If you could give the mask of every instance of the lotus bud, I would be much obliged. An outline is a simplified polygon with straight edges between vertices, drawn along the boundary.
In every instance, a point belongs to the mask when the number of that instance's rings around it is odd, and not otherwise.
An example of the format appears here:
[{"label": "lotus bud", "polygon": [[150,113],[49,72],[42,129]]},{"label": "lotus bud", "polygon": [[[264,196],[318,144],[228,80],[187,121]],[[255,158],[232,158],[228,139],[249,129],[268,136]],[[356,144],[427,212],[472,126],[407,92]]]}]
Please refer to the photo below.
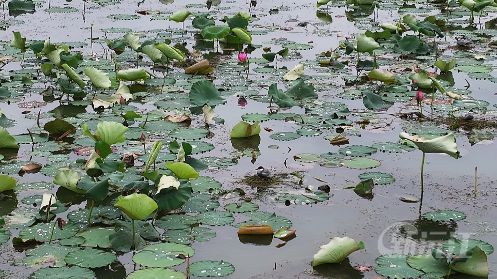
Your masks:
[{"label": "lotus bud", "polygon": [[100,154],[98,150],[96,148],[95,150],[96,154],[100,156]]},{"label": "lotus bud", "polygon": [[121,105],[125,104],[125,100],[122,95],[120,98],[120,103]]},{"label": "lotus bud", "polygon": [[418,91],[416,94],[416,100],[418,104],[419,105],[423,99],[424,97],[422,91]]},{"label": "lotus bud", "polygon": [[145,142],[146,138],[146,137],[142,132],[140,139],[141,142]]},{"label": "lotus bud", "polygon": [[242,63],[244,63],[247,59],[248,58],[246,53],[242,53],[244,52],[238,54],[238,60]]}]

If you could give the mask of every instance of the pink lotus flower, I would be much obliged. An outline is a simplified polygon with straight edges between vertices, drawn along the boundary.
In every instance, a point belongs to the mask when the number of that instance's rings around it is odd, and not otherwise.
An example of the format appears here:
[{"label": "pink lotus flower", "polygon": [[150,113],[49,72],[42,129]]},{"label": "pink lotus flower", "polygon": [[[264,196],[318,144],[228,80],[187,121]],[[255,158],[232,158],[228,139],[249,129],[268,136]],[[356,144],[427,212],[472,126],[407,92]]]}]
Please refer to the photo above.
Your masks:
[{"label": "pink lotus flower", "polygon": [[247,59],[248,58],[246,53],[242,53],[244,52],[238,54],[238,60],[242,63],[244,63]]},{"label": "pink lotus flower", "polygon": [[424,97],[422,91],[418,91],[416,94],[416,100],[418,104],[419,105],[423,99]]}]

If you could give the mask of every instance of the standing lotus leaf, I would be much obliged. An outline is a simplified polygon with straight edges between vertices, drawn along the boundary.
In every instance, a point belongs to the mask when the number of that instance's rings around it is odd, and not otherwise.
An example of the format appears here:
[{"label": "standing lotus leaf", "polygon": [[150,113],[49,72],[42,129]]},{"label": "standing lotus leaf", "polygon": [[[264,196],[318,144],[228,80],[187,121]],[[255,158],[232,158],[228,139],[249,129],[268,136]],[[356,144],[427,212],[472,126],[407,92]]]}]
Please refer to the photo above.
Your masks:
[{"label": "standing lotus leaf", "polygon": [[459,151],[457,150],[457,146],[454,134],[453,133],[443,136],[431,139],[427,139],[416,135],[412,135],[412,136],[404,132],[399,133],[400,138],[409,140],[413,142],[422,152],[427,153],[445,153],[455,158],[459,158]]},{"label": "standing lotus leaf", "polygon": [[344,237],[342,238],[338,237],[334,237],[328,244],[321,246],[317,254],[315,254],[312,263],[312,267],[319,265],[327,263],[339,263],[343,261],[347,256],[353,252],[364,248],[364,244],[361,242],[357,242],[349,237]]},{"label": "standing lotus leaf", "polygon": [[158,206],[157,203],[151,198],[144,194],[139,194],[135,193],[127,196],[120,196],[115,204],[115,206],[124,211],[131,219],[136,220],[143,220],[159,207]]},{"label": "standing lotus leaf", "polygon": [[356,34],[357,46],[357,52],[367,52],[371,54],[371,56],[374,50],[380,47],[380,46],[373,38],[369,37],[364,34]]}]

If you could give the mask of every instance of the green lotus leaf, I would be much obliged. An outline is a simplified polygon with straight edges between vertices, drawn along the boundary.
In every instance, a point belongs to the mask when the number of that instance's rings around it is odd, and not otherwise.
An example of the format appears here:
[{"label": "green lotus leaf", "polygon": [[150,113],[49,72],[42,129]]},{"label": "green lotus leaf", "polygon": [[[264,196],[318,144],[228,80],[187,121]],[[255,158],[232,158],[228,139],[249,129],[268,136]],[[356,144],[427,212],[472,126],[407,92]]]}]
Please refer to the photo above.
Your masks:
[{"label": "green lotus leaf", "polygon": [[85,76],[86,74],[90,79],[93,85],[96,87],[105,89],[110,87],[112,84],[108,76],[108,74],[98,69],[91,67],[84,69]]},{"label": "green lotus leaf", "polygon": [[455,271],[473,276],[482,277],[488,277],[489,271],[487,259],[487,255],[483,252],[481,248],[476,245],[472,250],[471,256],[464,260],[458,261],[454,261],[450,264],[450,268]]},{"label": "green lotus leaf", "polygon": [[371,155],[377,152],[377,149],[373,147],[361,145],[353,145],[345,147],[339,149],[339,153],[343,155],[355,157],[363,157]]},{"label": "green lotus leaf", "polygon": [[229,26],[225,25],[220,25],[222,26],[208,26],[203,29],[200,34],[201,34],[204,39],[210,40],[223,38],[227,36],[230,32],[231,30]]},{"label": "green lotus leaf", "polygon": [[239,213],[246,212],[255,211],[259,209],[259,206],[256,204],[249,202],[241,201],[243,202],[235,203],[231,203],[224,206],[226,207],[224,207],[227,211]]},{"label": "green lotus leaf", "polygon": [[142,47],[141,51],[149,57],[152,61],[152,62],[157,63],[162,61],[163,53],[153,45],[146,45]]},{"label": "green lotus leaf", "polygon": [[170,230],[166,231],[163,235],[163,240],[168,242],[188,245],[194,242],[194,241],[201,242],[209,241],[212,238],[216,236],[216,233],[211,231],[211,229],[203,227],[194,227],[192,228],[183,229],[175,230]]},{"label": "green lotus leaf", "polygon": [[356,34],[357,46],[357,51],[360,52],[367,52],[371,54],[372,55],[374,50],[379,48],[380,46],[374,39],[369,37],[364,34]]},{"label": "green lotus leaf", "polygon": [[365,169],[374,168],[380,166],[380,161],[374,159],[368,158],[353,158],[355,159],[345,160],[342,162],[343,166],[354,169]]},{"label": "green lotus leaf", "polygon": [[485,254],[489,255],[493,253],[494,249],[492,245],[486,242],[480,240],[474,239],[450,239],[443,243],[443,249],[447,251],[452,254],[464,256],[467,256],[467,251],[471,251],[474,247],[478,246]]},{"label": "green lotus leaf", "polygon": [[239,39],[245,41],[250,44],[252,43],[252,37],[250,33],[246,30],[242,28],[238,27],[236,27],[231,30]]},{"label": "green lotus leaf", "polygon": [[252,212],[245,212],[242,214],[248,216],[251,220],[243,222],[234,224],[233,226],[239,228],[245,225],[270,225],[274,232],[282,228],[288,229],[292,226],[292,222],[288,219],[284,217],[279,216],[274,213],[259,211],[254,211]]},{"label": "green lotus leaf", "polygon": [[318,98],[318,96],[315,92],[314,90],[314,86],[310,84],[306,84],[303,80],[300,80],[296,83],[286,91],[286,94],[291,97],[295,100],[303,100],[308,99],[313,100]]},{"label": "green lotus leaf", "polygon": [[111,247],[111,242],[110,244],[109,236],[115,232],[114,229],[96,227],[92,227],[79,232],[75,235],[78,237],[82,237],[85,241],[80,245],[83,246],[92,247],[107,248]]},{"label": "green lotus leaf", "polygon": [[134,51],[138,51],[140,49],[141,45],[140,38],[138,35],[132,34],[126,34],[124,37],[124,38],[126,42]]},{"label": "green lotus leaf", "polygon": [[157,203],[151,198],[144,194],[133,193],[133,194],[126,196],[120,196],[118,200],[114,205],[125,212],[131,219],[136,220],[142,220],[149,216],[153,212],[158,208]]},{"label": "green lotus leaf", "polygon": [[62,246],[59,244],[50,244],[46,243],[48,244],[43,244],[35,248],[26,251],[26,256],[23,260],[23,263],[27,266],[35,266],[43,263],[47,261],[51,261],[55,263],[52,267],[62,267],[66,265],[66,263],[64,260],[65,256],[69,253],[78,250],[77,248]]},{"label": "green lotus leaf", "polygon": [[295,101],[289,96],[282,91],[282,90],[277,88],[277,85],[278,84],[274,83],[269,87],[268,96],[272,98],[273,100],[278,106],[283,108],[288,107],[292,107],[298,105],[299,103]]},{"label": "green lotus leaf", "polygon": [[137,81],[144,80],[148,79],[148,76],[145,70],[140,68],[135,68],[133,69],[121,70],[117,71],[116,76],[116,78],[121,80],[124,81]]},{"label": "green lotus leaf", "polygon": [[[17,32],[13,31],[14,37],[11,41],[10,46],[13,47],[20,49],[23,54],[26,50],[26,38],[22,38],[20,32]],[[9,2],[9,10],[11,5],[11,3],[16,1],[13,1]],[[31,1],[26,1],[27,3]],[[23,0],[22,2],[24,2]],[[34,4],[33,5],[34,7]]]},{"label": "green lotus leaf", "polygon": [[69,78],[75,82],[81,87],[79,88],[83,88],[85,87],[85,83],[82,79],[71,67],[66,64],[62,64],[61,66],[66,72]]},{"label": "green lotus leaf", "polygon": [[427,139],[416,135],[412,135],[412,136],[404,132],[399,133],[400,138],[409,140],[413,142],[422,152],[427,153],[444,153],[449,155],[455,158],[459,158],[459,151],[457,150],[457,146],[454,134],[453,133],[443,136],[431,139]]},{"label": "green lotus leaf", "polygon": [[170,21],[180,22],[184,22],[188,17],[188,16],[192,14],[190,11],[186,10],[181,10],[172,14],[169,18]]},{"label": "green lotus leaf", "polygon": [[169,133],[170,137],[175,139],[190,140],[197,140],[201,138],[205,137],[209,134],[209,130],[208,130],[201,128],[194,128],[190,127],[188,128],[181,128],[175,129]]},{"label": "green lotus leaf", "polygon": [[51,137],[59,137],[63,135],[72,134],[76,133],[76,127],[68,122],[59,118],[55,118],[57,119],[48,122],[43,126],[44,130],[48,131]]},{"label": "green lotus leaf", "polygon": [[221,104],[225,104],[225,99],[222,98],[218,90],[215,85],[211,82],[207,80],[203,80],[197,82],[193,84],[190,91],[189,98],[192,103],[197,106],[202,106],[206,104],[212,107]]},{"label": "green lotus leaf", "polygon": [[177,209],[182,206],[188,201],[191,196],[192,191],[190,183],[182,183],[177,189],[173,187],[162,189],[153,197],[157,202],[158,206],[165,211],[169,211]]},{"label": "green lotus leaf", "polygon": [[221,277],[229,275],[235,271],[235,267],[228,262],[220,261],[199,261],[191,264],[190,267],[190,271],[192,275],[200,277]]},{"label": "green lotus leaf", "polygon": [[228,25],[232,30],[236,28],[247,29],[249,21],[248,23],[249,17],[248,19],[238,14],[229,19],[228,18],[226,22]]},{"label": "green lotus leaf", "polygon": [[106,252],[101,250],[95,249],[86,249],[84,250],[80,250],[71,252],[65,256],[65,261],[69,264],[76,265],[82,267],[90,268],[94,268],[106,266],[116,260],[116,255],[110,252]]},{"label": "green lotus leaf", "polygon": [[96,184],[86,192],[86,196],[94,200],[96,201],[94,202],[100,203],[107,197],[109,185],[108,179],[104,179]]},{"label": "green lotus leaf", "polygon": [[166,57],[172,60],[176,60],[183,61],[184,59],[184,55],[181,51],[176,48],[164,43],[159,43],[161,44],[156,45],[156,48],[160,50]]},{"label": "green lotus leaf", "polygon": [[393,105],[392,103],[388,103],[383,100],[378,94],[368,91],[364,91],[362,94],[364,95],[363,102],[364,106],[369,109],[376,110],[383,110],[387,109]]},{"label": "green lotus leaf", "polygon": [[396,79],[395,74],[392,73],[386,70],[380,69],[373,69],[368,75],[371,80],[377,80],[382,82],[386,84],[396,84]]},{"label": "green lotus leaf", "polygon": [[190,199],[184,203],[183,207],[182,207],[185,212],[192,213],[198,213],[215,210],[216,208],[220,206],[220,203],[209,194],[205,193],[201,193],[194,196]]},{"label": "green lotus leaf", "polygon": [[395,182],[395,179],[391,174],[379,172],[366,172],[360,174],[359,177],[362,181],[370,179],[373,179],[374,184],[379,185],[384,185],[389,184]]},{"label": "green lotus leaf", "polygon": [[34,13],[35,11],[35,5],[33,1],[17,0],[11,0],[13,1],[9,1],[8,5],[9,11],[9,15],[14,16],[14,17],[25,13]]},{"label": "green lotus leaf", "polygon": [[232,138],[245,138],[260,134],[261,129],[259,125],[259,121],[257,121],[253,124],[251,124],[241,121],[233,127],[230,136]]},{"label": "green lotus leaf", "polygon": [[179,279],[185,279],[188,277],[183,273],[171,269],[163,268],[145,268],[147,269],[143,269],[135,271],[129,274],[126,278],[129,279],[154,279],[158,278]]},{"label": "green lotus leaf", "polygon": [[54,65],[59,66],[61,65],[61,60],[60,56],[61,54],[64,50],[60,48],[55,50],[54,50],[49,53],[46,54],[46,56]]},{"label": "green lotus leaf", "polygon": [[177,256],[180,254],[182,254],[188,257],[192,257],[195,254],[194,249],[186,245],[173,243],[160,243],[147,246],[142,251],[138,253],[133,256],[133,261],[138,264],[149,267],[167,267],[182,264],[185,260]]},{"label": "green lotus leaf", "polygon": [[72,223],[67,223],[62,230],[57,226],[54,227],[54,223],[41,223],[31,227],[27,227],[23,229],[19,232],[19,237],[24,240],[34,239],[41,242],[48,242],[50,239],[55,240],[62,239],[66,239],[72,237],[79,231],[79,227]]},{"label": "green lotus leaf", "polygon": [[95,274],[91,269],[83,268],[78,266],[64,267],[55,268],[50,266],[48,267],[42,268],[36,271],[30,275],[29,279],[45,279],[49,278],[54,279],[90,279],[95,278]]},{"label": "green lotus leaf", "polygon": [[424,43],[421,39],[416,36],[412,35],[406,35],[401,39],[397,42],[397,46],[403,51],[407,53],[416,53],[416,52]]},{"label": "green lotus leaf", "polygon": [[297,139],[301,137],[301,135],[297,133],[291,132],[277,132],[270,135],[270,137],[271,139],[283,141],[289,141]]},{"label": "green lotus leaf", "polygon": [[0,127],[0,148],[6,148],[19,149],[19,147],[16,141],[4,127]]},{"label": "green lotus leaf", "polygon": [[385,277],[396,278],[398,279],[403,278],[418,278],[425,273],[409,266],[406,261],[409,256],[405,255],[395,254],[388,255],[383,255],[375,259],[375,260],[378,265],[375,269],[377,273]]},{"label": "green lotus leaf", "polygon": [[7,175],[1,174],[0,175],[0,193],[6,191],[11,190],[16,186],[17,182],[17,180]]},{"label": "green lotus leaf", "polygon": [[318,0],[317,3],[317,7],[319,7],[323,5],[326,5],[331,1],[333,0]]},{"label": "green lotus leaf", "polygon": [[372,198],[373,193],[372,191],[374,187],[374,183],[372,178],[365,180],[363,180],[354,187],[356,188],[353,189],[356,194],[362,197],[368,198]]},{"label": "green lotus leaf", "polygon": [[492,71],[492,68],[486,65],[461,65],[454,68],[457,69],[459,71],[470,73],[488,73]]},{"label": "green lotus leaf", "polygon": [[173,215],[168,215],[164,216],[157,220],[155,224],[157,226],[166,230],[174,230],[189,229],[194,225],[198,223],[198,221],[196,217],[188,215],[183,215],[175,214]]},{"label": "green lotus leaf", "polygon": [[200,176],[199,175],[192,167],[186,163],[180,162],[170,162],[166,163],[166,168],[167,168],[173,172],[179,179],[186,179],[197,178]]},{"label": "green lotus leaf", "polygon": [[78,189],[77,186],[78,183],[81,178],[77,171],[71,170],[63,170],[56,175],[53,182],[56,184],[68,189],[74,192],[82,194],[86,192],[85,190]]},{"label": "green lotus leaf", "polygon": [[114,144],[124,142],[125,140],[125,132],[129,130],[129,128],[120,123],[106,121],[102,121],[97,125],[97,129],[94,135],[89,134],[88,126],[85,124],[82,125],[83,130],[83,134],[89,136],[93,136],[96,141],[102,140],[110,146]]},{"label": "green lotus leaf", "polygon": [[427,273],[438,273],[449,274],[449,267],[444,261],[440,261],[436,259],[430,254],[421,254],[423,255],[409,256],[407,259],[407,263],[413,268],[423,271]]},{"label": "green lotus leaf", "polygon": [[456,59],[452,59],[452,60],[448,62],[443,60],[438,60],[434,63],[434,67],[435,66],[440,69],[441,72],[446,72],[450,70],[454,67],[456,63]]},{"label": "green lotus leaf", "polygon": [[215,226],[222,226],[230,224],[235,220],[232,214],[232,213],[224,211],[207,211],[209,212],[200,213],[195,216],[198,220],[200,224]]},{"label": "green lotus leaf", "polygon": [[262,57],[270,62],[273,62],[276,56],[276,53],[265,53],[261,55],[263,56]]},{"label": "green lotus leaf", "polygon": [[457,221],[462,220],[466,218],[466,214],[462,212],[453,210],[438,210],[436,211],[428,212],[423,214],[423,218],[436,222],[440,221],[442,222]]},{"label": "green lotus leaf", "polygon": [[349,256],[348,255],[357,250],[364,249],[364,244],[361,242],[357,242],[349,237],[344,237],[342,238],[338,237],[334,237],[328,244],[321,246],[317,254],[314,255],[312,263],[312,267],[327,263],[339,263]]},{"label": "green lotus leaf", "polygon": [[215,25],[215,21],[204,16],[198,16],[193,19],[192,24],[193,27],[201,30],[208,26],[213,26]]}]

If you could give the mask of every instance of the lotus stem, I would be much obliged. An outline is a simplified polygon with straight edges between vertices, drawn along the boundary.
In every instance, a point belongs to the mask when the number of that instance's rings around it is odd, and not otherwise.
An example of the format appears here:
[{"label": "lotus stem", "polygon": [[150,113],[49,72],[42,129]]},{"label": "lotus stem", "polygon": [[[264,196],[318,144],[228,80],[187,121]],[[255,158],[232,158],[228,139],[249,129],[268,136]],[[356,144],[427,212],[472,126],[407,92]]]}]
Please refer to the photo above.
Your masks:
[{"label": "lotus stem", "polygon": [[135,228],[134,219],[132,219],[132,235],[133,233],[132,240],[132,246],[134,250],[135,248]]},{"label": "lotus stem", "polygon": [[88,226],[91,226],[91,219],[92,211],[94,207],[94,203],[95,203],[93,199],[92,200],[92,201],[89,213],[88,220]]},{"label": "lotus stem", "polygon": [[52,204],[52,197],[53,197],[51,194],[50,198],[49,203],[47,208],[46,221],[49,222],[50,212],[50,208]]},{"label": "lotus stem", "polygon": [[53,237],[53,236],[56,224],[57,224],[57,221],[55,221],[52,228],[51,236],[50,237],[49,243],[50,245]]},{"label": "lotus stem", "polygon": [[421,190],[423,196],[424,188],[424,180],[423,176],[424,170],[425,152],[423,152],[422,160],[421,165]]},{"label": "lotus stem", "polygon": [[475,198],[477,195],[477,167],[475,167],[475,178],[474,193]]}]

